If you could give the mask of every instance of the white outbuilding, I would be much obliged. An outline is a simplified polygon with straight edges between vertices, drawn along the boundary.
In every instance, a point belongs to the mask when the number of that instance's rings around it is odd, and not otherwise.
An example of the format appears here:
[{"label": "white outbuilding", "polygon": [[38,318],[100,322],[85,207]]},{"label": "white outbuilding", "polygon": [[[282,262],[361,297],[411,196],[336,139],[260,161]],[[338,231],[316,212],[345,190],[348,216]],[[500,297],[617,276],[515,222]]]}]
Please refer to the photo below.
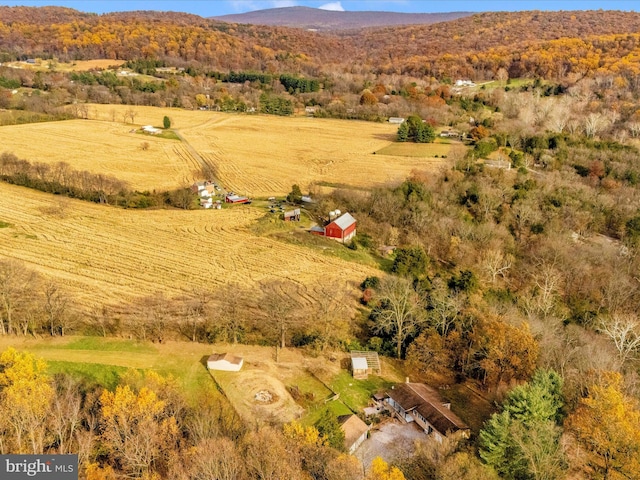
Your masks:
[{"label": "white outbuilding", "polygon": [[238,357],[228,353],[223,353],[219,354],[213,354],[208,358],[207,363],[208,370],[233,371],[238,371],[242,368],[243,362],[243,357]]}]

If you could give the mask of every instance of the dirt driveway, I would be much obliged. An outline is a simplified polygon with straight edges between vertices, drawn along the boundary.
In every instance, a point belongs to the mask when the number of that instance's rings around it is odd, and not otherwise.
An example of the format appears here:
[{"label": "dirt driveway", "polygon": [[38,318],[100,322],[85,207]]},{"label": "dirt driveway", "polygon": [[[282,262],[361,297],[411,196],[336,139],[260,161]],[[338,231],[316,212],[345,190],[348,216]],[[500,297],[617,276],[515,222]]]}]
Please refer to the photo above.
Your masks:
[{"label": "dirt driveway", "polygon": [[369,468],[373,459],[377,456],[379,456],[389,463],[401,457],[413,454],[415,447],[415,441],[421,439],[426,439],[426,435],[413,423],[403,424],[396,420],[388,420],[371,431],[371,436],[358,448],[354,454],[363,464],[366,470]]}]

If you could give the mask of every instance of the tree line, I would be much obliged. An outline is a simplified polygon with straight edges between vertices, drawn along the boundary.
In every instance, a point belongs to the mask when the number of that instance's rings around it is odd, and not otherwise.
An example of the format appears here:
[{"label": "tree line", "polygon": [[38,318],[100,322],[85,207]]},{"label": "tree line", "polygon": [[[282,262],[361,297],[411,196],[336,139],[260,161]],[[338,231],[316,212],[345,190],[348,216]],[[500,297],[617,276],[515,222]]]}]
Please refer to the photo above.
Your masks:
[{"label": "tree line", "polygon": [[182,188],[171,191],[159,192],[142,192],[130,190],[126,182],[122,181],[111,175],[97,174],[86,171],[77,171],[64,161],[52,165],[40,162],[33,163],[19,158],[13,154],[6,152],[0,154],[0,181],[49,193],[92,202],[128,208],[145,208],[172,207],[184,209],[192,208],[195,197],[189,188]]}]

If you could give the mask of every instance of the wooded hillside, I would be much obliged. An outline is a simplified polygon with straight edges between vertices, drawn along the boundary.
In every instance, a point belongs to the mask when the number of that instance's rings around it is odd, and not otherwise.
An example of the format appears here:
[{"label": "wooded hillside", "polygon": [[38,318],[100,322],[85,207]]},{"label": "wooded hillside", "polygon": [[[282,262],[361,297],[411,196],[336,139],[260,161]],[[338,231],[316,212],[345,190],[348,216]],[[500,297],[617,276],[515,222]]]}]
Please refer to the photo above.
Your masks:
[{"label": "wooded hillside", "polygon": [[[558,76],[574,69],[580,73],[613,68],[614,58],[626,57],[627,62],[637,63],[637,33],[640,28],[640,13],[612,11],[544,12],[537,11],[485,13],[430,25],[374,28],[339,34],[310,32],[300,29],[223,23],[189,14],[153,12],[132,12],[94,15],[63,8],[0,7],[0,52],[5,59],[35,57],[69,59],[107,58],[116,59],[153,58],[168,60],[178,64],[197,62],[225,70],[253,69],[307,73],[356,70],[363,73],[385,73],[456,77],[465,76],[477,79],[492,78],[499,68],[505,68],[514,76],[552,74]],[[548,67],[548,56],[556,59],[553,68]]]}]

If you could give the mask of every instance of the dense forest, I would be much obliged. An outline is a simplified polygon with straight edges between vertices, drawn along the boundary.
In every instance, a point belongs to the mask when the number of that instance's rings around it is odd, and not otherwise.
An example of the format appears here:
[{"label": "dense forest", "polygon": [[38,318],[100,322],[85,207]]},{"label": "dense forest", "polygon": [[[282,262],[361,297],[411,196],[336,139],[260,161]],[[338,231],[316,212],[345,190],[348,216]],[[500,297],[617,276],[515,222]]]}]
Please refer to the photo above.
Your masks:
[{"label": "dense forest", "polygon": [[[346,247],[380,257],[380,247],[394,246],[393,256],[380,260],[380,275],[360,279],[361,298],[349,300],[357,314],[346,322],[339,310],[340,290],[329,286],[324,300],[302,310],[296,300],[296,284],[269,281],[250,291],[235,283],[215,290],[199,289],[174,299],[160,294],[85,312],[58,283],[39,275],[20,262],[0,257],[0,335],[63,336],[72,333],[133,338],[142,341],[228,342],[301,348],[312,356],[352,349],[374,350],[397,361],[411,378],[439,386],[466,383],[481,391],[496,407],[475,437],[420,443],[415,454],[391,466],[377,462],[364,477],[360,463],[340,450],[331,417],[311,427],[294,423],[253,430],[223,400],[187,399],[171,380],[152,373],[130,374],[108,389],[64,375],[47,375],[45,365],[28,354],[7,350],[0,358],[0,452],[79,452],[85,478],[266,479],[479,479],[640,478],[640,318],[640,143],[640,14],[619,11],[487,13],[432,25],[367,29],[359,32],[318,33],[280,27],[225,24],[190,15],[146,12],[95,15],[59,8],[0,7],[0,61],[37,59],[48,67],[37,71],[0,66],[0,107],[26,115],[1,117],[4,123],[88,118],[87,102],[163,106],[286,115],[314,105],[314,115],[382,121],[391,116],[412,116],[405,129],[425,130],[431,142],[438,127],[454,128],[469,147],[439,172],[418,170],[401,184],[379,186],[368,191],[340,188],[321,195],[310,209],[317,217],[338,207],[358,218],[358,236]],[[133,193],[116,178],[79,172],[64,164],[49,166],[0,151],[1,180],[62,195],[123,207],[189,208],[189,192]],[[120,60],[145,79],[118,76],[115,69],[67,73],[56,70],[57,62],[97,58]],[[488,84],[460,90],[454,82],[461,77]]]}]

